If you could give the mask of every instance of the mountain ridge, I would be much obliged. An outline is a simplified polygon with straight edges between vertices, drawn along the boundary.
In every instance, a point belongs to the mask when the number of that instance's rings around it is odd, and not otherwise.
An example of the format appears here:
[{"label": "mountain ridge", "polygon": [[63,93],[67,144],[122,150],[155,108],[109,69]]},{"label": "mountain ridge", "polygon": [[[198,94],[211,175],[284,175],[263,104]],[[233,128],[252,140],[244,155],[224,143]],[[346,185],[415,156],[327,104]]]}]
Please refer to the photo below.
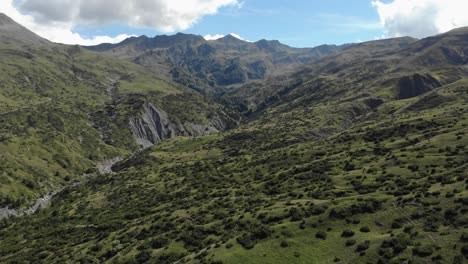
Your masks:
[{"label": "mountain ridge", "polygon": [[37,45],[46,46],[51,44],[51,42],[43,38],[32,32],[23,26],[19,24],[5,14],[0,12],[0,41],[6,43],[14,43],[19,41],[21,43],[31,45],[29,44]]},{"label": "mountain ridge", "polygon": [[133,37],[116,44],[105,44],[85,47],[91,50],[108,53],[119,58],[123,58],[152,69],[156,73],[163,76],[172,76],[173,80],[203,93],[214,94],[222,93],[224,87],[241,84],[253,80],[260,80],[280,72],[289,71],[302,64],[316,60],[333,53],[348,45],[341,46],[331,45],[324,45],[314,48],[293,48],[274,40],[260,40],[256,42],[247,42],[230,35],[214,40],[207,41],[203,37],[196,35],[179,33],[171,36],[156,36],[152,38],[144,37]]}]

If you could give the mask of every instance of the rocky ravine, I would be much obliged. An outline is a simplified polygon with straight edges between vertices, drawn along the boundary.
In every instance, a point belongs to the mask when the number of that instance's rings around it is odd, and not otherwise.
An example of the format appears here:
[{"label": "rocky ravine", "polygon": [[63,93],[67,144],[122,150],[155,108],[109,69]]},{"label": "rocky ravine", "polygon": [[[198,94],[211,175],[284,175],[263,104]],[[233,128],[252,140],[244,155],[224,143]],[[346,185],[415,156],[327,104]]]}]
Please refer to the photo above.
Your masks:
[{"label": "rocky ravine", "polygon": [[[0,207],[0,219],[7,218],[13,216],[24,216],[29,215],[34,213],[41,208],[44,208],[48,206],[52,198],[63,190],[63,188],[56,190],[45,195],[41,197],[34,201],[32,205],[26,209],[20,210],[22,209],[11,209],[8,207]],[[112,173],[112,166],[123,159],[120,157],[116,157],[111,159],[99,162],[96,166],[97,170],[102,174],[108,173]],[[77,180],[73,183],[73,187],[79,185],[81,181]],[[81,178],[85,179],[93,175],[84,174]]]}]

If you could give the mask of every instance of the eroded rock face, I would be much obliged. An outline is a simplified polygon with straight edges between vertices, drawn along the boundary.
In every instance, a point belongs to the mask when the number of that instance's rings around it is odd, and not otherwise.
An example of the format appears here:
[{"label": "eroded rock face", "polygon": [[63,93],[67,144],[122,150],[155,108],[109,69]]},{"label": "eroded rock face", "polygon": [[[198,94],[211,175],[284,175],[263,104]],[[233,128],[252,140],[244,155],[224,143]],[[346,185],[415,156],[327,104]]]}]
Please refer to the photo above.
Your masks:
[{"label": "eroded rock face", "polygon": [[422,94],[432,90],[433,89],[441,86],[440,82],[436,79],[430,75],[415,74],[412,76],[403,77],[399,82],[399,93],[398,98],[401,99],[411,98]]},{"label": "eroded rock face", "polygon": [[149,102],[143,104],[143,108],[139,117],[130,118],[129,122],[130,128],[135,139],[138,144],[145,148],[149,147],[153,145],[175,136],[202,136],[217,133],[226,129],[226,123],[218,116],[213,117],[208,124],[198,124],[187,122],[181,124],[171,121],[167,113],[163,110]]},{"label": "eroded rock face", "polygon": [[150,103],[146,102],[143,106],[143,109],[140,117],[130,118],[130,127],[133,135],[138,144],[147,147],[160,142],[171,137],[175,134],[175,127],[171,123],[168,118],[167,113]]}]

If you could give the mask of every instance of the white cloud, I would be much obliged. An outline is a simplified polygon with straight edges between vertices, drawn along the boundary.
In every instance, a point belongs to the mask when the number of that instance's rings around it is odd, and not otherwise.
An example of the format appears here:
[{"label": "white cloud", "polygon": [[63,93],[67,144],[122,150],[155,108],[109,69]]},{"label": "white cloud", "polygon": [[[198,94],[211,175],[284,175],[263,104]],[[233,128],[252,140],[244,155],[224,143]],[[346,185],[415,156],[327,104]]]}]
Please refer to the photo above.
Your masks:
[{"label": "white cloud", "polygon": [[216,40],[224,37],[226,35],[218,34],[212,35],[208,34],[204,36],[203,36],[205,40],[209,41],[214,40]]},{"label": "white cloud", "polygon": [[0,11],[11,17],[16,21],[41,36],[55,42],[70,44],[92,45],[104,42],[117,43],[132,35],[123,34],[115,37],[107,36],[97,36],[90,38],[85,38],[74,32],[73,28],[78,25],[100,25],[114,23],[121,23],[136,27],[143,27],[156,29],[163,32],[171,32],[188,29],[200,20],[203,16],[214,14],[223,6],[234,6],[241,7],[242,3],[237,0],[131,0],[121,1],[117,4],[115,0],[0,0]]},{"label": "white cloud", "polygon": [[379,0],[374,0],[371,4],[377,8],[381,23],[385,31],[386,37],[410,36],[420,38],[445,32],[458,27],[468,26],[468,17],[465,12],[468,8],[468,0],[392,0],[391,2],[385,3]]},{"label": "white cloud", "polygon": [[102,43],[117,43],[133,35],[122,34],[114,37],[108,36],[95,36],[91,38],[85,38],[72,31],[73,23],[69,22],[60,22],[38,23],[32,15],[25,15],[19,12],[13,4],[13,0],[2,0],[0,7],[0,12],[2,12],[9,16],[17,22],[37,34],[51,41],[60,43],[69,44],[94,45]]},{"label": "white cloud", "polygon": [[153,28],[165,32],[171,32],[188,29],[202,17],[206,15],[211,15],[217,13],[220,8],[226,6],[242,6],[237,0],[128,0],[124,1],[106,0],[15,0],[16,5],[21,12],[32,15],[38,23],[49,22],[68,22],[84,24],[98,24],[120,22],[136,27],[142,27]]},{"label": "white cloud", "polygon": [[[212,35],[208,34],[204,36],[203,36],[205,40],[209,41],[214,40],[216,40],[224,37],[227,36],[222,34],[218,34]],[[227,34],[244,41],[250,42],[252,42],[243,38],[238,34],[234,33],[229,33],[231,34]]]}]

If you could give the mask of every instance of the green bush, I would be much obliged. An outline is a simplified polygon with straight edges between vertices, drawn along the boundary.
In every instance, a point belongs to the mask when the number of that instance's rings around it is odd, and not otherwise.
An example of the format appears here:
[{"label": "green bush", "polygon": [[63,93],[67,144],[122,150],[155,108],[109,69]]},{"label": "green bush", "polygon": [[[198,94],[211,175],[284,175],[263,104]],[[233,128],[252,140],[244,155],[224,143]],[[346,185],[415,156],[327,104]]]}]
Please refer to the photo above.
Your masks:
[{"label": "green bush", "polygon": [[460,250],[463,255],[465,259],[468,259],[468,245],[464,245],[461,249],[462,250]]},{"label": "green bush", "polygon": [[415,246],[412,251],[413,255],[421,257],[425,257],[429,256],[433,254],[433,247],[430,245],[427,244],[423,245]]},{"label": "green bush", "polygon": [[169,244],[169,240],[167,238],[163,237],[157,237],[151,241],[151,248],[156,249],[162,248]]},{"label": "green bush", "polygon": [[356,248],[356,252],[360,252],[364,251],[368,249],[370,245],[370,241],[368,240],[367,240],[362,243],[358,244]]},{"label": "green bush", "polygon": [[360,232],[361,232],[365,233],[370,232],[370,228],[366,226],[360,228]]},{"label": "green bush", "polygon": [[140,252],[135,256],[135,260],[139,263],[146,263],[151,257],[151,253],[152,252],[148,251],[145,250]]},{"label": "green bush", "polygon": [[355,232],[351,230],[344,230],[341,235],[341,237],[350,237],[354,236]]},{"label": "green bush", "polygon": [[285,240],[282,240],[280,244],[280,246],[284,248],[289,247],[289,243]]},{"label": "green bush", "polygon": [[236,238],[236,240],[240,245],[246,249],[251,249],[255,246],[256,242],[252,237],[250,234],[244,234]]},{"label": "green bush", "polygon": [[466,243],[468,242],[468,233],[464,232],[460,237],[460,241]]},{"label": "green bush", "polygon": [[326,233],[322,231],[318,231],[315,235],[315,237],[321,239],[325,240],[327,236],[327,235]]},{"label": "green bush", "polygon": [[356,244],[356,240],[354,239],[348,239],[347,241],[346,239],[345,246],[350,247],[348,246],[352,246]]}]

